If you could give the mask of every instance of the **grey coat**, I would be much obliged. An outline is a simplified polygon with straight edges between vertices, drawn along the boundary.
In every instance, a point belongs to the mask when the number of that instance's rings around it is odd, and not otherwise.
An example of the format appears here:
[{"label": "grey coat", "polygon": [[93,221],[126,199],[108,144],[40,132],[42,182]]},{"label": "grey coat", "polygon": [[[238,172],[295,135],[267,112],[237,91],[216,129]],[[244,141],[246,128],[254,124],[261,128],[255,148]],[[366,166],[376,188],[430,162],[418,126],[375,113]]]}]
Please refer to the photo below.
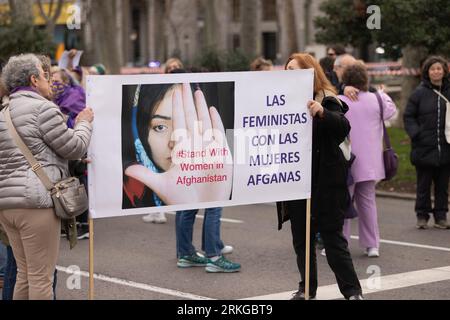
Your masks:
[{"label": "grey coat", "polygon": [[[87,151],[92,131],[92,124],[86,121],[80,121],[73,130],[67,127],[63,115],[55,104],[32,91],[20,91],[11,95],[9,104],[12,121],[17,131],[35,157],[43,166],[45,171],[52,181],[56,182],[69,176],[68,167],[68,161],[82,158]],[[0,112],[0,209],[49,208],[53,206],[49,193],[36,175],[31,169],[27,161],[12,139],[7,128],[3,112]]]}]

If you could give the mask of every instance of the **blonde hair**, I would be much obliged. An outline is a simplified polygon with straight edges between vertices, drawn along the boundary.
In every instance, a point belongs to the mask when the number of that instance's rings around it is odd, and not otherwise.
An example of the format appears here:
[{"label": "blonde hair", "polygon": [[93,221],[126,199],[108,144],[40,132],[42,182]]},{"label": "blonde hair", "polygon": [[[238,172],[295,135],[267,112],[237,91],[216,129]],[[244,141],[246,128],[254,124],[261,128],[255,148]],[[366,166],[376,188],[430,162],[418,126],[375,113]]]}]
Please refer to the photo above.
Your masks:
[{"label": "blonde hair", "polygon": [[258,57],[260,58],[257,58],[251,63],[250,68],[251,71],[261,71],[265,69],[263,68],[269,68],[269,69],[273,67],[273,63],[269,60],[264,59],[263,57]]},{"label": "blonde hair", "polygon": [[301,69],[314,69],[314,92],[315,94],[319,92],[324,90],[334,92],[332,93],[337,94],[335,87],[331,83],[326,76],[322,68],[319,63],[314,57],[307,53],[293,53],[288,59],[285,65],[285,70],[287,70],[288,65],[292,60],[296,60]]},{"label": "blonde hair", "polygon": [[170,58],[166,61],[165,66],[164,72],[167,73],[168,73],[168,66],[173,63],[176,63],[179,67],[177,68],[184,68],[184,66],[180,59],[176,58]]},{"label": "blonde hair", "polygon": [[52,68],[51,66],[51,75],[58,74],[56,73],[60,74],[61,78],[63,82],[63,83],[68,84],[70,83],[70,76],[67,71],[67,70],[61,68],[57,66],[53,66]]}]

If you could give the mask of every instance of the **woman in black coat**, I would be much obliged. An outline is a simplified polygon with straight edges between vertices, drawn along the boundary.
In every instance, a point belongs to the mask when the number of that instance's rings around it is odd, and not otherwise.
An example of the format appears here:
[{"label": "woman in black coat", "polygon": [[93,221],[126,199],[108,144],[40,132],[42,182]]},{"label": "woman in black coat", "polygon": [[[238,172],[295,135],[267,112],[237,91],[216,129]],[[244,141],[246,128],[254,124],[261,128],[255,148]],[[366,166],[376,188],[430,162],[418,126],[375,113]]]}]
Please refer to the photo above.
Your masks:
[{"label": "woman in black coat", "polygon": [[[317,266],[315,250],[315,235],[317,231],[321,233],[328,262],[335,275],[340,290],[346,299],[362,299],[362,290],[353,265],[347,242],[342,232],[344,220],[344,213],[349,203],[349,195],[347,187],[347,164],[339,145],[349,133],[350,127],[348,120],[344,117],[344,113],[348,108],[338,100],[333,87],[326,77],[318,62],[310,54],[292,54],[284,68],[288,70],[313,68],[315,70],[314,89],[315,100],[307,104],[313,119],[311,213],[312,217],[311,244],[310,285],[309,296],[315,299],[317,287]],[[305,232],[306,224],[306,199],[282,202],[277,204],[279,223],[279,230],[285,220],[290,220],[294,247],[297,257],[297,263],[301,278],[298,292],[294,295],[293,300],[305,300],[305,262],[306,236]],[[318,96],[326,96],[319,102]]]},{"label": "woman in black coat", "polygon": [[[446,101],[441,95],[450,101],[450,85],[448,77],[449,72],[448,63],[441,57],[433,56],[426,60],[423,67],[422,76],[423,80],[410,97],[404,114],[404,122],[405,128],[412,142],[411,161],[416,168],[417,178],[417,192],[415,208],[417,219],[417,229],[426,229],[431,212],[434,216],[434,228],[449,229],[446,217],[448,209],[448,186],[450,174],[450,145],[445,137]],[[435,188],[435,201],[433,209],[431,202],[431,185],[433,181]]]}]

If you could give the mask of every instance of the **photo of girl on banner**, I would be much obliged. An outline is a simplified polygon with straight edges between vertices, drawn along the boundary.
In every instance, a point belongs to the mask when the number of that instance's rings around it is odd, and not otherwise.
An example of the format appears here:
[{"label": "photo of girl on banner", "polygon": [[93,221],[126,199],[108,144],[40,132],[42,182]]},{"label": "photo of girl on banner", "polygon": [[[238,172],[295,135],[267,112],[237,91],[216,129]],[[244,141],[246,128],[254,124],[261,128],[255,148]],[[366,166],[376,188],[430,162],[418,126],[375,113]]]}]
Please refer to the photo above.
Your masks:
[{"label": "photo of girl on banner", "polygon": [[229,200],[231,195],[233,166],[232,154],[225,136],[225,130],[234,128],[234,82],[210,82],[212,83],[177,84],[124,85],[122,97],[122,154],[123,176],[123,195],[122,208],[125,209],[221,201]]}]

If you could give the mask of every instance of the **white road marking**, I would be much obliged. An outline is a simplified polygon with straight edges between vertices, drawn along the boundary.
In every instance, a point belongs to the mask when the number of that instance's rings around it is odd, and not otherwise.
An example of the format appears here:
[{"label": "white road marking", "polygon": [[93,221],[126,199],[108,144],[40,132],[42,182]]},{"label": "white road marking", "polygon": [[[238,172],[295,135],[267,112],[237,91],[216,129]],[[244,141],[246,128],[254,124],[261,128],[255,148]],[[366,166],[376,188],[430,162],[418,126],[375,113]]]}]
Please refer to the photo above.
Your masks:
[{"label": "white road marking", "polygon": [[[360,281],[363,291],[363,295],[390,290],[397,289],[431,283],[450,280],[450,266],[428,269],[409,272],[383,276],[377,278],[373,277]],[[318,288],[317,293],[317,299],[322,300],[344,299],[338,288],[337,284],[324,286]],[[289,300],[295,291],[287,291],[284,292],[247,298],[241,300]],[[379,283],[379,288],[373,288],[375,283]]]},{"label": "white road marking", "polygon": [[[385,276],[378,278],[371,278],[360,281],[363,288],[363,294],[367,294],[412,286],[442,281],[450,280],[450,266],[445,267],[428,269]],[[171,289],[163,288],[150,285],[103,275],[99,274],[94,274],[94,279],[153,292],[185,299],[196,300],[216,300],[211,298],[183,292]],[[319,287],[317,291],[317,298],[321,300],[329,300],[343,298],[336,284],[332,285]],[[450,252],[450,248],[440,247],[380,239],[381,243],[443,251]],[[295,291],[284,292],[247,298],[241,300],[286,300],[290,299]],[[78,274],[89,279],[89,273],[85,271],[74,271],[68,268],[61,266],[57,266],[56,270],[69,274]],[[375,289],[370,289],[367,285],[368,281],[374,282],[374,280],[380,281],[381,288]],[[244,223],[241,220],[227,219],[220,220],[233,223]],[[351,236],[351,239],[358,240],[359,236]],[[204,215],[197,215],[198,218],[203,219]],[[167,213],[171,215],[176,213]]]},{"label": "white road marking", "polygon": [[[244,221],[240,220],[224,218],[221,218],[220,221],[224,222],[240,224],[244,223]],[[204,215],[200,215],[198,213],[196,217],[200,219],[204,219]],[[166,212],[166,214],[174,215],[177,213],[173,212]]]},{"label": "white road marking", "polygon": [[[411,247],[422,248],[427,249],[438,250],[443,251],[450,252],[450,248],[433,246],[428,245],[424,245],[406,242],[395,241],[389,240],[380,239],[380,243],[392,244],[397,245]],[[352,239],[358,240],[360,238],[357,236],[351,236],[351,240]]]},{"label": "white road marking", "polygon": [[[139,289],[153,292],[185,299],[196,300],[216,300],[211,298],[183,292],[175,290],[164,288],[154,286],[150,285],[117,278],[94,273],[94,279],[96,279],[107,282]],[[85,271],[75,271],[65,267],[61,266],[56,266],[56,270],[69,274],[74,274],[89,278],[89,273]]]}]

